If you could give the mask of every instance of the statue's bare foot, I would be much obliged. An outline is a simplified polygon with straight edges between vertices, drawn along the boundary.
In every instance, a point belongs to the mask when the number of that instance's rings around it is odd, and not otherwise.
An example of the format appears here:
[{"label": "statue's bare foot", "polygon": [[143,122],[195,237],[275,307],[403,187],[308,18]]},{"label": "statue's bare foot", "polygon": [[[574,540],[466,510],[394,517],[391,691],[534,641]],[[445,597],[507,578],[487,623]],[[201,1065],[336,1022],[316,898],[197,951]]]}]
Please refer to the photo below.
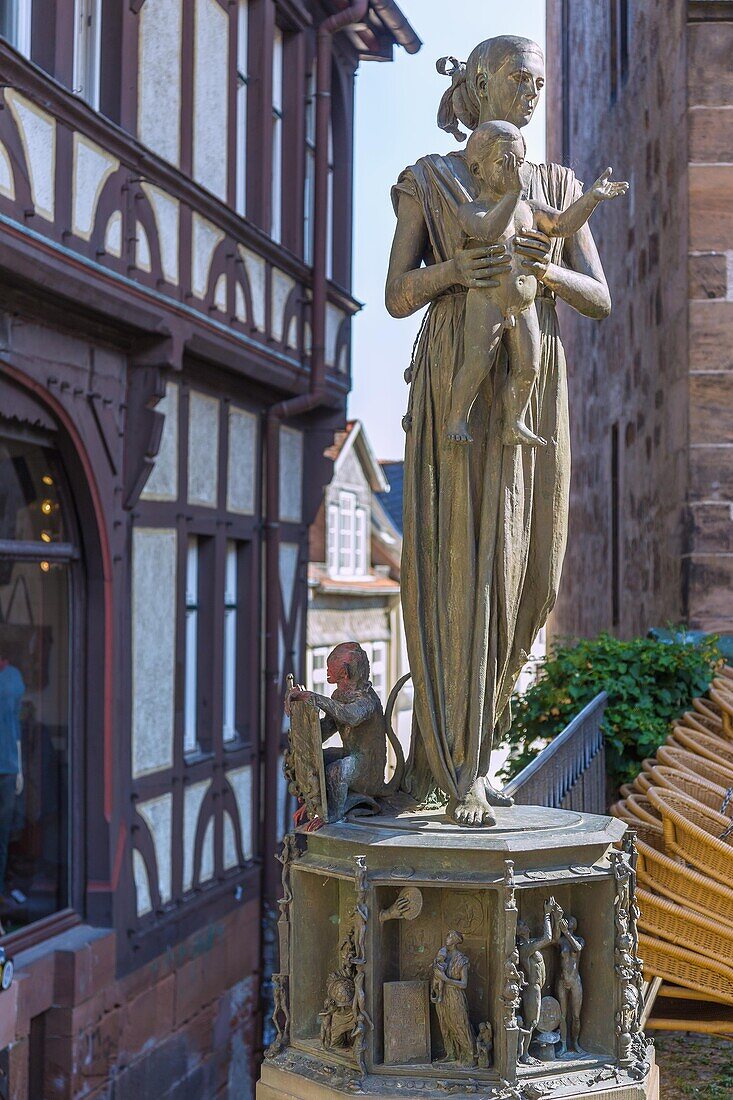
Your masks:
[{"label": "statue's bare foot", "polygon": [[450,800],[447,809],[447,813],[451,820],[460,825],[475,826],[490,826],[496,824],[496,818],[486,796],[485,781],[480,777],[475,780],[467,794],[460,800]]},{"label": "statue's bare foot", "polygon": [[503,444],[509,446],[522,445],[526,445],[534,447],[546,446],[546,440],[532,432],[521,420],[513,423],[504,430],[503,437]]},{"label": "statue's bare foot", "polygon": [[488,779],[484,778],[484,786],[486,798],[489,805],[493,807],[511,807],[514,803],[512,797],[501,792],[492,786]]},{"label": "statue's bare foot", "polygon": [[469,431],[466,419],[451,417],[446,426],[446,431],[447,437],[450,441],[465,444],[472,443],[473,439]]}]

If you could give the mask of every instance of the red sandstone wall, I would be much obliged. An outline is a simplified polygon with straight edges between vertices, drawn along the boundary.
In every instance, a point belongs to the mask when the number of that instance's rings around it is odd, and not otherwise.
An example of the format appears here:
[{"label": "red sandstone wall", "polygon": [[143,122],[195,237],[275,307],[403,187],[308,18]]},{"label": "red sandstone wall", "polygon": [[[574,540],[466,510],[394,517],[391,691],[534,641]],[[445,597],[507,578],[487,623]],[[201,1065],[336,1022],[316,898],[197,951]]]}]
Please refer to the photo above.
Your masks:
[{"label": "red sandstone wall", "polygon": [[690,416],[689,495],[690,546],[688,599],[691,625],[733,633],[733,163],[733,9],[730,22],[721,21],[693,23],[688,29],[689,223],[689,371]]},{"label": "red sandstone wall", "polygon": [[[569,543],[559,600],[551,625],[554,635],[590,636],[606,628],[628,637],[683,615],[683,563],[688,465],[687,265],[687,168],[685,4],[656,0],[630,4],[629,76],[613,105],[610,96],[610,1],[569,0],[569,69],[561,75],[561,0],[548,0],[548,61],[549,159],[561,159],[562,121],[559,75],[567,82],[569,101],[569,165],[589,185],[606,165],[613,164],[615,176],[631,180],[631,195],[596,212],[592,224],[613,296],[613,316],[596,323],[561,307],[560,320],[568,358],[573,465]],[[612,428],[618,431],[618,616],[614,625]]]},{"label": "red sandstone wall", "polygon": [[115,981],[116,935],[80,926],[17,958],[18,978],[8,994],[0,994],[0,1047],[10,1045],[10,1096],[15,1100],[28,1100],[30,1078],[45,1100],[180,1100],[229,1097],[245,1100],[252,1095],[252,1064],[257,1008],[257,983],[254,973],[258,957],[258,909],[253,902],[187,939],[165,955]]}]

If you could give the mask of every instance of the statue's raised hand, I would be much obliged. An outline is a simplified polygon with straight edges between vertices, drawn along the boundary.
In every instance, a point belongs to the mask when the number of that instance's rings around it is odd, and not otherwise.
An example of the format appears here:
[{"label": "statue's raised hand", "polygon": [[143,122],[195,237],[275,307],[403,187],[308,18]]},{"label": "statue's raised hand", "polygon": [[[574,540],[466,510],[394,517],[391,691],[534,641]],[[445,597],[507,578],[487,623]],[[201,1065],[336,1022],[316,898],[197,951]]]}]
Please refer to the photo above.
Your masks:
[{"label": "statue's raised hand", "polygon": [[522,190],[522,181],[520,171],[521,166],[524,162],[513,152],[511,151],[504,155],[504,182],[507,194],[519,194]]},{"label": "statue's raised hand", "polygon": [[485,246],[457,250],[453,257],[454,282],[469,289],[497,287],[500,283],[500,276],[510,270],[510,261],[505,247],[499,243]]},{"label": "statue's raised hand", "polygon": [[627,193],[629,186],[628,181],[611,181],[612,169],[609,165],[599,178],[595,181],[590,190],[591,194],[599,201],[616,198]]}]

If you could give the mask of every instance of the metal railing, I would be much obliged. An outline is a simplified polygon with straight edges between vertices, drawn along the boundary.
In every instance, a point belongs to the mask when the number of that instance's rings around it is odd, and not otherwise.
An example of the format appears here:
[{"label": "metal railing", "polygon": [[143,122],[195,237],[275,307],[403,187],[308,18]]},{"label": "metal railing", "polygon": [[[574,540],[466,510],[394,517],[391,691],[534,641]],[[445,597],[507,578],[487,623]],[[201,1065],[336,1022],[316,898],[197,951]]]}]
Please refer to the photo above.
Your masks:
[{"label": "metal railing", "polygon": [[601,692],[579,712],[562,732],[558,735],[516,776],[504,788],[504,792],[511,795],[518,804],[581,810],[590,813],[604,814],[607,808],[604,740],[601,723],[607,700],[606,692]]}]

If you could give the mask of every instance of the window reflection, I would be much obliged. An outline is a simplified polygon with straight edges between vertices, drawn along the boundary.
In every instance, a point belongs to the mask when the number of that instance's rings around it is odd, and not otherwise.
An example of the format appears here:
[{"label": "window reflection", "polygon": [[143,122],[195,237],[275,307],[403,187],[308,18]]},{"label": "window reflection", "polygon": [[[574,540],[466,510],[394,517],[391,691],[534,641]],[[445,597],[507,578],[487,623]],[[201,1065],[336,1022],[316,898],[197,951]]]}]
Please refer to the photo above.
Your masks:
[{"label": "window reflection", "polygon": [[69,664],[71,562],[49,554],[49,559],[42,558],[44,548],[67,539],[60,467],[54,451],[36,444],[0,439],[0,712],[0,922],[5,933],[53,913],[68,904]]}]

